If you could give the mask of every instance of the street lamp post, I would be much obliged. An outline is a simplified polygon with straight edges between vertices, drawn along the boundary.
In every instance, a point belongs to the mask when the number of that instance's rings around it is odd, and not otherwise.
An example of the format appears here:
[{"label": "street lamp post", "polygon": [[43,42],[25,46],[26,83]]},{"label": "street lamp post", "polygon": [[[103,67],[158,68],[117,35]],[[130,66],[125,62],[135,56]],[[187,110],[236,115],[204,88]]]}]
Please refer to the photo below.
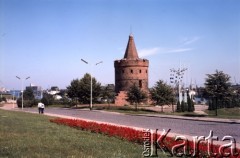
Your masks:
[{"label": "street lamp post", "polygon": [[216,86],[215,84],[216,90],[215,99],[216,97],[215,102],[215,115],[218,116],[218,93],[219,83],[217,80]]},{"label": "street lamp post", "polygon": [[[86,64],[89,64],[91,69],[90,72],[90,76],[91,78],[90,81],[91,79],[90,83],[91,81],[90,85],[91,89],[90,87],[90,110],[92,110],[92,65],[90,63],[83,59],[80,60]],[[94,65],[97,65],[103,63],[102,61],[99,62]]]},{"label": "street lamp post", "polygon": [[13,103],[12,107],[14,108],[14,97],[15,93],[13,88],[13,102],[11,103]]},{"label": "street lamp post", "polygon": [[174,73],[172,69],[170,69],[171,74],[170,75],[170,84],[173,84],[172,86],[173,96],[174,97],[172,101],[172,111],[174,114],[174,104],[175,92],[174,85],[175,84],[177,83],[175,82],[174,81],[175,77]]},{"label": "street lamp post", "polygon": [[[23,109],[23,81],[25,81],[21,78],[17,76],[15,77],[18,78],[20,81],[21,79],[21,84],[22,98],[22,111]],[[31,77],[27,77],[27,78],[24,79],[26,80],[30,78]]]}]

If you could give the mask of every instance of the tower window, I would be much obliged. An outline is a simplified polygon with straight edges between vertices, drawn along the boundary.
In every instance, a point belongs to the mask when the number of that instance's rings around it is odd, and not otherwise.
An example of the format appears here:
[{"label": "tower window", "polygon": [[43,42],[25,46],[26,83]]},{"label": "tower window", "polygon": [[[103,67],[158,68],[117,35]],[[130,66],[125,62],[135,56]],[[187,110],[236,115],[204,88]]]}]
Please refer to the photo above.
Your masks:
[{"label": "tower window", "polygon": [[147,73],[148,73],[147,69],[146,72]]},{"label": "tower window", "polygon": [[139,70],[139,73],[141,73],[141,70]]},{"label": "tower window", "polygon": [[133,70],[131,68],[131,73],[133,73]]},{"label": "tower window", "polygon": [[142,88],[142,80],[139,80],[139,88]]}]

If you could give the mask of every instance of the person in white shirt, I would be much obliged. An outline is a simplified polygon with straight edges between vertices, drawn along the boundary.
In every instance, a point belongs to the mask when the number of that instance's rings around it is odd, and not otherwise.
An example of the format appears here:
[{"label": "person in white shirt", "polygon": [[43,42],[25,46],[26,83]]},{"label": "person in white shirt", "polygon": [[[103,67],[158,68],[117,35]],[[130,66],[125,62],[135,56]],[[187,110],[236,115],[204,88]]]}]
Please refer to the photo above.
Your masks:
[{"label": "person in white shirt", "polygon": [[40,115],[40,113],[43,114],[44,112],[45,105],[43,103],[39,102],[38,105],[38,109]]},{"label": "person in white shirt", "polygon": [[38,104],[38,108],[39,114],[41,113],[42,109],[42,105],[41,104],[43,103],[39,102]]}]

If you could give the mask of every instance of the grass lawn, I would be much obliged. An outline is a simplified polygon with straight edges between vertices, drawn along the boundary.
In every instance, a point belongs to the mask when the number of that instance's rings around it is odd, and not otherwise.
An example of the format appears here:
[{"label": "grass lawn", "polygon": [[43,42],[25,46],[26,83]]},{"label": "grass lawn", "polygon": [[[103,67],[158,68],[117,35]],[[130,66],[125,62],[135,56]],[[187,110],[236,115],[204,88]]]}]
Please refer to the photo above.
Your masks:
[{"label": "grass lawn", "polygon": [[[103,110],[116,112],[128,114],[157,114],[172,115],[188,117],[212,117],[216,118],[235,119],[240,119],[240,108],[238,107],[232,108],[228,108],[218,109],[218,116],[215,116],[215,110],[211,111],[207,110],[205,111],[208,115],[193,113],[195,112],[173,112],[175,113],[169,112],[158,112],[153,110],[147,109],[144,108],[140,106],[137,111],[135,110],[134,106],[120,106],[122,107],[116,106],[110,106],[110,108],[109,108],[106,106],[95,106],[97,107],[93,107],[93,109],[98,110]],[[88,107],[83,107],[86,108]]]},{"label": "grass lawn", "polygon": [[234,107],[236,108],[226,108],[218,109],[218,116],[215,116],[215,110],[210,110],[212,111],[207,110],[204,112],[208,113],[208,117],[220,118],[235,119],[240,119],[240,108],[238,107]]},{"label": "grass lawn", "polygon": [[[93,109],[98,110],[102,110],[116,112],[127,114],[156,114],[173,115],[181,116],[198,117],[205,117],[202,115],[200,115],[196,113],[192,112],[173,112],[175,113],[170,112],[166,112],[156,111],[149,109],[143,108],[148,106],[139,106],[137,112],[134,106],[109,106],[111,107],[103,106],[93,106]],[[85,108],[89,108],[87,107],[82,107]]]},{"label": "grass lawn", "polygon": [[104,135],[79,130],[65,126],[62,126],[49,122],[49,117],[41,115],[32,114],[19,112],[12,112],[1,110],[0,111],[0,157],[30,157],[28,158],[37,157],[57,157],[55,158],[64,157],[106,157],[142,157],[142,145],[132,143],[118,139],[113,137],[109,137]]},{"label": "grass lawn", "polygon": [[[49,121],[50,117],[42,115],[19,112],[0,110],[0,157],[16,157],[33,158],[37,157],[46,158],[50,157],[57,158],[65,157],[74,158],[95,158],[109,157],[113,158],[118,157],[125,158],[137,158],[142,157],[143,147],[142,145],[137,144],[100,134],[92,133],[91,132],[78,130],[67,126],[62,125],[58,125]],[[158,155],[161,157],[168,157],[165,155]]]}]

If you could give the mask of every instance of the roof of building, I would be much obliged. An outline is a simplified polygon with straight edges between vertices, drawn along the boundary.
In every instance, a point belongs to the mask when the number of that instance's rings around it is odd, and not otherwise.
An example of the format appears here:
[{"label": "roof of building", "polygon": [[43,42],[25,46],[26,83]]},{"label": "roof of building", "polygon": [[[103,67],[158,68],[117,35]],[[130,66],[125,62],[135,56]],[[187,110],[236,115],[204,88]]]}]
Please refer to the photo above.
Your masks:
[{"label": "roof of building", "polygon": [[138,59],[139,58],[138,55],[136,47],[134,41],[134,39],[132,33],[129,37],[128,43],[127,46],[124,57],[124,59]]}]

